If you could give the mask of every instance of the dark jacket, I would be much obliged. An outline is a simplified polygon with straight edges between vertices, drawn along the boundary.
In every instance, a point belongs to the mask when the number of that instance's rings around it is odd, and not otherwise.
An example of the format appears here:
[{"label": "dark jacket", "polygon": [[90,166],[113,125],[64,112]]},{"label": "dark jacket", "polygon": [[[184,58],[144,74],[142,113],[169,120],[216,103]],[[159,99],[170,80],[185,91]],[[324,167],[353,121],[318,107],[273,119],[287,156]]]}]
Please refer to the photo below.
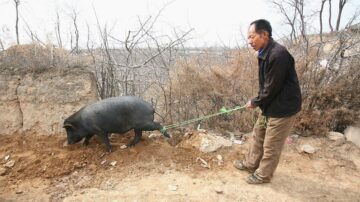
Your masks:
[{"label": "dark jacket", "polygon": [[264,116],[278,118],[287,117],[295,114],[301,110],[301,94],[298,80],[295,68],[294,60],[290,53],[281,45],[271,39],[270,39],[269,43],[262,52],[258,55],[259,75],[259,87],[258,96],[251,100],[252,104],[260,107]]}]

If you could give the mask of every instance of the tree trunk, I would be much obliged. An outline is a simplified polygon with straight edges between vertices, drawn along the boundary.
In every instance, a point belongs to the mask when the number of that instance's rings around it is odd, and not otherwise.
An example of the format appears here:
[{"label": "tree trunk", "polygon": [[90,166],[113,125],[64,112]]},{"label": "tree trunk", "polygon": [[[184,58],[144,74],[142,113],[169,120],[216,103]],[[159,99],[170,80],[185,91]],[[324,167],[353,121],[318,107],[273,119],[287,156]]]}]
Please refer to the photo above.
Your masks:
[{"label": "tree trunk", "polygon": [[325,1],[326,3],[326,0],[322,0],[321,5],[319,16],[320,20],[320,31],[319,36],[320,34],[320,41],[323,42],[322,34],[323,30],[323,21],[322,17]]},{"label": "tree trunk", "polygon": [[339,8],[337,20],[336,27],[336,31],[339,31],[340,24],[342,12],[344,7],[347,2],[347,0],[339,0]]},{"label": "tree trunk", "polygon": [[331,22],[332,14],[332,9],[331,0],[329,0],[329,20],[328,18],[329,26],[332,33],[334,30]]},{"label": "tree trunk", "polygon": [[18,7],[20,3],[20,0],[14,0],[16,8],[16,23],[15,27],[16,31],[17,44],[19,45],[20,44],[19,37],[18,22],[19,22],[18,11]]}]

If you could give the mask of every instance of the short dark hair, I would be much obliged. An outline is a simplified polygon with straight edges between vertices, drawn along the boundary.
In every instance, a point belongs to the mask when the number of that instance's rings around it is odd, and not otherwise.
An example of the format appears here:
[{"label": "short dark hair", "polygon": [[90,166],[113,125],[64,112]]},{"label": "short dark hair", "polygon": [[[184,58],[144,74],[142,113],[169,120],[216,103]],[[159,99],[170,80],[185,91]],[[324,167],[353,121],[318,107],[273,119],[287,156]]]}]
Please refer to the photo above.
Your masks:
[{"label": "short dark hair", "polygon": [[255,26],[255,30],[258,34],[259,33],[263,31],[269,32],[268,33],[270,38],[271,36],[272,38],[272,28],[270,24],[267,20],[263,19],[259,19],[254,21],[250,24],[250,26],[254,24]]}]

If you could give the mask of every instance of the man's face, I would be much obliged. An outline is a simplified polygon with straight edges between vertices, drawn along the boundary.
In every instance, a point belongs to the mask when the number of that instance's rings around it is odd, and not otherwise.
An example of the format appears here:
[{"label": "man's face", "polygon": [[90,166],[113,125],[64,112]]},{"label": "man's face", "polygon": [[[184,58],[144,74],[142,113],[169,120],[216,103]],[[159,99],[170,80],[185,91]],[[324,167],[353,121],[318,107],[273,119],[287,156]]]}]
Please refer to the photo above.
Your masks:
[{"label": "man's face", "polygon": [[257,33],[255,30],[255,25],[253,24],[249,27],[248,34],[248,42],[254,50],[258,51],[263,48],[264,48],[269,38],[267,32],[265,32]]}]

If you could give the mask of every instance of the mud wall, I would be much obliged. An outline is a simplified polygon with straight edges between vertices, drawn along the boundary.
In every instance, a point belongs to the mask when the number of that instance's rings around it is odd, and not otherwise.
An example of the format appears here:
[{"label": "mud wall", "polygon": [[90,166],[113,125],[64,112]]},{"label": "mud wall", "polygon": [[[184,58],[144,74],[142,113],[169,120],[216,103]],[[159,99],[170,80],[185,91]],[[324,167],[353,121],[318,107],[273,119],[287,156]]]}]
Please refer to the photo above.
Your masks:
[{"label": "mud wall", "polygon": [[85,105],[94,102],[98,99],[95,79],[93,73],[83,68],[78,67],[65,69],[51,68],[38,72],[18,73],[12,71],[0,72],[0,134],[4,134],[9,135],[17,133],[46,135],[61,134],[65,134],[62,125],[64,119]]}]

